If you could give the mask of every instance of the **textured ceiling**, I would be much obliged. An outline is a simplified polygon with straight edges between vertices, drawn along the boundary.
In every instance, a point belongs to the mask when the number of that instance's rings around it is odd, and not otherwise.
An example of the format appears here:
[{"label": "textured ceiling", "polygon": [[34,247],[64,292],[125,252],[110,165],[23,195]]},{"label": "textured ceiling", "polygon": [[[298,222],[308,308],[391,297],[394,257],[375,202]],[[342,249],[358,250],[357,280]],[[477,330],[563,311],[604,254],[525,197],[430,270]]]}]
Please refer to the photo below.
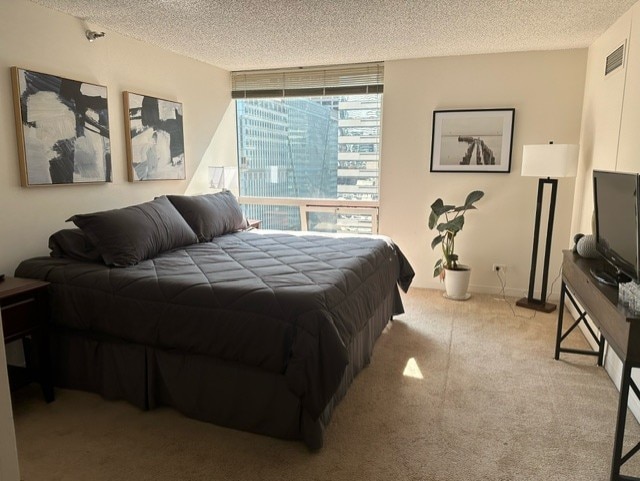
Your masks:
[{"label": "textured ceiling", "polygon": [[31,0],[36,3],[82,18],[93,26],[120,33],[229,70],[237,70],[349,63],[423,57],[515,51],[543,50],[587,47],[619,17],[634,4],[635,0],[273,0]]}]

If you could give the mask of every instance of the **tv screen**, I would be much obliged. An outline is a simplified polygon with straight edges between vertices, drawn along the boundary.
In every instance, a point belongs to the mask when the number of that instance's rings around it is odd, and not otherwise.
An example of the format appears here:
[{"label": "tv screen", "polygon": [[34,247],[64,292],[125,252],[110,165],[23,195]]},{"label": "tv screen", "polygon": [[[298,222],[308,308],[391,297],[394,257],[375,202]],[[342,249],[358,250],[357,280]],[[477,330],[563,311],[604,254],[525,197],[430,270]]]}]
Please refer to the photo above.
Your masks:
[{"label": "tv screen", "polygon": [[593,170],[594,199],[596,228],[596,249],[616,270],[625,274],[638,282],[640,269],[639,264],[640,254],[638,240],[640,235],[638,217],[638,191],[640,175],[636,174]]}]

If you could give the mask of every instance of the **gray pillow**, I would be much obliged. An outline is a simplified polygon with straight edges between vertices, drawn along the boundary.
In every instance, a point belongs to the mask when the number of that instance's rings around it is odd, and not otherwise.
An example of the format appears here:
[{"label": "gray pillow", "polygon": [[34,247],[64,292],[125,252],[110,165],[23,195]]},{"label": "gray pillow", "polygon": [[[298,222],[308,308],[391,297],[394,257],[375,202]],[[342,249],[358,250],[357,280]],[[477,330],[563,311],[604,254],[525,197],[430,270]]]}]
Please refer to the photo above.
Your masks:
[{"label": "gray pillow", "polygon": [[86,214],[75,215],[69,219],[85,233],[93,245],[97,247],[105,264],[118,267],[134,265],[143,260],[154,257],[161,252],[191,244],[197,243],[197,236],[164,195],[150,202],[118,209]]},{"label": "gray pillow", "polygon": [[49,247],[51,251],[51,257],[60,257],[69,258],[85,262],[102,262],[102,257],[97,249],[86,236],[82,230],[77,229],[64,229],[52,234],[49,238]]},{"label": "gray pillow", "polygon": [[232,192],[228,191],[223,191],[219,193],[194,196],[187,196],[171,195],[167,197],[183,217],[196,234],[201,242],[210,241],[215,237],[247,228],[247,223],[239,204]]}]

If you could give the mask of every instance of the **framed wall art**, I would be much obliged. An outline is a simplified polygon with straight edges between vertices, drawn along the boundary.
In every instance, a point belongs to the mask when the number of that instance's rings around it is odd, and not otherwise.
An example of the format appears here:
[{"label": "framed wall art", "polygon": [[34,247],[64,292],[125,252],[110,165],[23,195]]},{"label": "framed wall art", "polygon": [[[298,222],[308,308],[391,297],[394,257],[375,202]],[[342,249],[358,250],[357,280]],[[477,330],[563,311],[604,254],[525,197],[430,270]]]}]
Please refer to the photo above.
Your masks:
[{"label": "framed wall art", "polygon": [[183,109],[181,103],[123,91],[129,181],[174,180],[182,180],[186,178],[183,126]]},{"label": "framed wall art", "polygon": [[106,87],[15,67],[11,69],[21,182],[22,186],[30,186],[110,182],[112,175]]},{"label": "framed wall art", "polygon": [[434,111],[430,168],[430,172],[491,172],[506,173],[510,172],[515,109],[451,110]]}]

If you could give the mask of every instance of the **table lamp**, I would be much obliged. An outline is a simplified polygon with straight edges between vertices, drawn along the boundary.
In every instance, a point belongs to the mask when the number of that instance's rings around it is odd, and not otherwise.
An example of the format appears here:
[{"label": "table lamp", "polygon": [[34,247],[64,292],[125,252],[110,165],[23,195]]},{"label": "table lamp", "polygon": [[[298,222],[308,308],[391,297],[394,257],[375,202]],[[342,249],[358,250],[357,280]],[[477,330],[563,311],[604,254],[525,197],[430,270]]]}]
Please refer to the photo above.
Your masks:
[{"label": "table lamp", "polygon": [[[578,145],[570,144],[555,144],[551,141],[549,144],[531,145],[524,145],[521,176],[539,177],[531,267],[527,298],[520,299],[516,302],[518,306],[544,312],[551,312],[556,308],[555,304],[546,302],[549,264],[557,189],[558,177],[575,177],[577,171],[578,153]],[[537,260],[544,189],[547,184],[551,186],[550,203],[549,207],[542,281],[541,288],[541,295],[539,299],[534,298],[534,290],[537,266]]]},{"label": "table lamp", "polygon": [[211,189],[225,190],[229,190],[237,180],[237,170],[235,167],[223,166],[209,166],[209,185]]}]

